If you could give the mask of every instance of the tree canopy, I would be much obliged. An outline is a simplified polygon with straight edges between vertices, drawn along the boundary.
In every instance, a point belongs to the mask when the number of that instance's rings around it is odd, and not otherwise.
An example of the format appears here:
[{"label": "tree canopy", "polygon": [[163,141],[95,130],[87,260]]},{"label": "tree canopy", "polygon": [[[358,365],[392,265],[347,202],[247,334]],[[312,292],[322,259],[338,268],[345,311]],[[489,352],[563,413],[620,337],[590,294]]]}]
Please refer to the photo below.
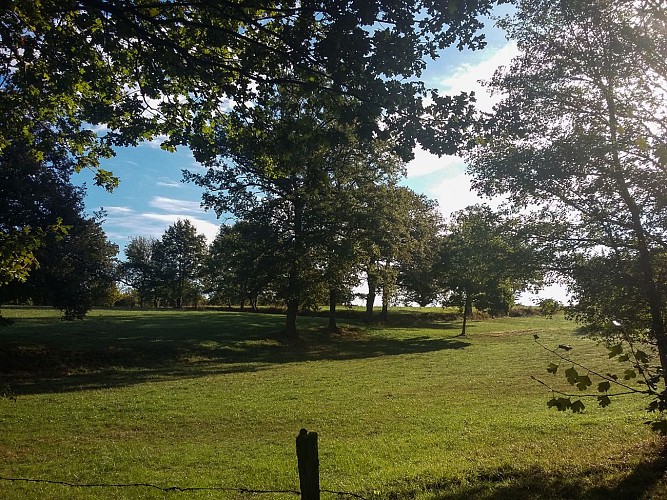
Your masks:
[{"label": "tree canopy", "polygon": [[99,169],[99,159],[114,154],[110,146],[134,144],[161,133],[169,136],[164,147],[195,141],[228,109],[230,98],[240,103],[256,98],[258,84],[277,84],[320,89],[326,92],[354,96],[348,107],[349,114],[365,117],[367,132],[379,132],[377,120],[381,117],[404,137],[404,152],[408,155],[417,136],[450,149],[465,116],[467,96],[435,97],[432,115],[441,129],[437,136],[420,128],[425,87],[418,81],[427,59],[437,57],[439,49],[451,46],[481,48],[484,44],[478,16],[488,12],[493,1],[458,2],[377,0],[331,0],[236,2],[212,0],[173,2],[162,0],[42,0],[34,3],[15,0],[5,3],[0,21],[0,42],[5,49],[0,55],[0,150],[17,141],[33,145],[37,154],[57,151],[74,156],[76,168],[97,168],[97,183],[112,189],[118,180],[109,172]]}]

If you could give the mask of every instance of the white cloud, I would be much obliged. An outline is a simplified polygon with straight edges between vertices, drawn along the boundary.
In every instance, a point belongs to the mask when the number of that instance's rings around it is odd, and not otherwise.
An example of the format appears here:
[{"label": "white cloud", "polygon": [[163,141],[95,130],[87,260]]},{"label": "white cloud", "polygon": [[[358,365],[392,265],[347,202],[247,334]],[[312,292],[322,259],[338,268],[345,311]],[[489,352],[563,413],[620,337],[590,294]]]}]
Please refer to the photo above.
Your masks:
[{"label": "white cloud", "polygon": [[215,237],[219,229],[219,225],[190,215],[182,214],[165,214],[145,213],[140,216],[145,221],[154,221],[161,224],[155,224],[155,227],[161,227],[161,229],[156,236],[160,236],[167,228],[178,220],[189,220],[196,228],[198,233],[204,235],[209,243],[211,243]]},{"label": "white cloud", "polygon": [[107,231],[108,236],[112,239],[118,242],[125,241],[132,236],[151,236],[156,238],[160,238],[166,229],[178,220],[188,220],[196,227],[198,234],[204,234],[210,244],[218,231],[219,225],[188,214],[176,213],[163,214],[150,212],[140,213],[135,213],[131,212],[112,214],[107,218],[105,226],[113,228]]},{"label": "white cloud", "polygon": [[451,177],[445,179],[439,183],[433,185],[426,194],[437,200],[441,211],[445,216],[449,216],[452,212],[466,208],[468,206],[480,203],[484,203],[493,208],[497,208],[503,201],[502,197],[488,198],[480,197],[471,187],[470,177],[464,173]]},{"label": "white cloud", "polygon": [[407,175],[408,179],[426,175],[436,172],[443,171],[459,171],[463,169],[464,165],[463,161],[460,157],[449,155],[440,157],[426,151],[419,146],[417,146],[414,151],[415,158],[407,164]]},{"label": "white cloud", "polygon": [[163,181],[157,181],[156,184],[161,187],[180,188],[184,186],[180,183],[176,181],[169,180],[165,180]]},{"label": "white cloud", "polygon": [[94,125],[89,125],[85,128],[92,131],[96,134],[101,135],[106,133],[110,131],[110,130],[106,124],[98,124]]},{"label": "white cloud", "polygon": [[133,212],[133,211],[130,207],[118,206],[105,206],[107,207],[103,207],[106,212],[111,215],[118,214],[124,214]]},{"label": "white cloud", "polygon": [[155,196],[149,203],[150,206],[168,212],[188,212],[201,213],[203,210],[200,205],[199,201],[173,199],[159,196]]},{"label": "white cloud", "polygon": [[157,149],[161,149],[162,144],[168,139],[168,135],[158,135],[152,139],[144,142],[140,143],[140,145],[145,145],[149,147]]},{"label": "white cloud", "polygon": [[[474,91],[477,101],[477,107],[483,111],[491,111],[493,105],[501,99],[501,95],[496,95],[492,96],[480,81],[489,80],[500,66],[508,66],[512,58],[520,54],[515,42],[509,42],[498,49],[488,58],[476,64],[472,64],[466,63],[459,66],[449,75],[439,81],[440,88],[448,93],[455,94],[462,92]],[[490,51],[493,49],[485,49]]]}]

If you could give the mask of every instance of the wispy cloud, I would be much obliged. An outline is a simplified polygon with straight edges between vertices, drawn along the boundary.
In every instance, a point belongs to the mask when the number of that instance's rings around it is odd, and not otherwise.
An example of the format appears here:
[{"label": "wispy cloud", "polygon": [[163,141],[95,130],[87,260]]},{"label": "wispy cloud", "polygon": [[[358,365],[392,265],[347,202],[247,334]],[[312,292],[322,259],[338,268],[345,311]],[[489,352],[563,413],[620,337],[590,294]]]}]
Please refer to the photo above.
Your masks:
[{"label": "wispy cloud", "polygon": [[[507,66],[513,57],[517,56],[519,52],[514,42],[509,42],[496,50],[488,49],[490,56],[482,61],[474,64],[467,63],[459,66],[446,76],[440,79],[438,85],[443,92],[451,94],[474,91],[476,98],[476,104],[480,110],[488,112],[492,110],[493,105],[499,101],[501,96],[491,95],[481,81],[490,79],[496,70],[501,66]],[[417,147],[415,151],[415,157],[407,166],[407,175],[409,179],[431,174],[435,172],[442,172],[448,174],[461,174],[465,169],[465,163],[461,157],[447,155],[439,157]]]},{"label": "wispy cloud", "polygon": [[179,182],[171,180],[166,179],[161,181],[157,181],[156,184],[161,187],[178,188],[182,188],[183,184]]},{"label": "wispy cloud", "polygon": [[133,211],[130,207],[120,206],[107,206],[103,208],[107,213],[112,215],[119,214],[123,214],[132,213]]},{"label": "wispy cloud", "polygon": [[189,200],[182,200],[164,197],[156,196],[149,203],[150,206],[168,212],[183,213],[181,212],[192,213],[200,213],[204,210],[200,207],[200,202]]}]

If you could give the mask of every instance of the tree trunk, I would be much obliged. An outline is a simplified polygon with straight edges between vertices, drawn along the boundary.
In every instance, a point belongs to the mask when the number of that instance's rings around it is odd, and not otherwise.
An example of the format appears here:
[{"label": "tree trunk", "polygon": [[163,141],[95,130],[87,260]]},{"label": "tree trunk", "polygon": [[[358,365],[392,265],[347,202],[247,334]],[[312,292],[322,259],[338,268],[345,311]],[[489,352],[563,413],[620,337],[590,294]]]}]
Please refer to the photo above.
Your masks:
[{"label": "tree trunk", "polygon": [[330,289],[329,294],[329,315],[328,330],[330,333],[334,333],[338,331],[336,320],[336,311],[337,299],[335,290]]},{"label": "tree trunk", "polygon": [[462,329],[460,336],[465,336],[466,334],[467,319],[469,315],[472,311],[472,308],[471,301],[468,294],[466,294],[465,302],[464,305],[464,309]]},{"label": "tree trunk", "polygon": [[384,277],[382,288],[382,309],[380,319],[382,322],[386,322],[388,317],[388,308],[389,296],[388,287],[386,281],[386,276]]},{"label": "tree trunk", "polygon": [[299,299],[290,299],[287,303],[286,325],[285,329],[285,333],[287,337],[293,338],[297,338],[297,332],[296,323],[299,304]]},{"label": "tree trunk", "polygon": [[373,315],[373,311],[376,294],[377,281],[374,276],[367,272],[367,276],[368,292],[366,300],[365,322],[371,322]]},{"label": "tree trunk", "polygon": [[297,334],[296,323],[299,304],[302,291],[300,260],[303,258],[301,254],[302,238],[302,221],[304,206],[303,202],[297,198],[294,202],[294,238],[292,250],[292,259],[289,271],[287,286],[287,312],[285,333],[287,337],[296,338]]},{"label": "tree trunk", "polygon": [[643,286],[651,316],[651,331],[656,341],[662,372],[663,381],[667,387],[667,332],[665,326],[663,308],[663,297],[656,283],[655,271],[641,215],[641,210],[632,194],[628,188],[624,174],[617,143],[618,126],[616,112],[616,103],[612,90],[607,88],[605,94],[609,112],[609,123],[612,147],[613,163],[613,169],[612,173],[619,189],[619,193],[626,205],[631,215],[632,227],[635,234],[640,266],[643,277]]}]

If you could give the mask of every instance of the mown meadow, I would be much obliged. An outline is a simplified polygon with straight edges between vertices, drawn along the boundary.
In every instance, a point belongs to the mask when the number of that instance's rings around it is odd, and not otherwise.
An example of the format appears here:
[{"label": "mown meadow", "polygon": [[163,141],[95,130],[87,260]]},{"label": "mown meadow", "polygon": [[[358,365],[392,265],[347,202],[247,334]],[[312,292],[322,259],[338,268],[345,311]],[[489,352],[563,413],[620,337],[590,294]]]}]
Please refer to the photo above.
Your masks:
[{"label": "mown meadow", "polygon": [[[547,345],[570,344],[572,357],[602,371],[617,367],[604,348],[578,333],[576,325],[562,318],[523,317],[471,321],[466,337],[457,337],[461,325],[432,308],[431,312],[391,309],[388,324],[367,326],[350,319],[339,334],[325,334],[326,318],[299,317],[300,340],[287,342],[281,335],[282,315],[216,311],[145,311],[95,310],[83,321],[67,324],[49,309],[5,308],[2,315],[16,320],[14,325],[0,330],[0,474],[4,478],[34,478],[83,484],[148,483],[163,487],[231,488],[227,490],[165,491],[149,487],[93,488],[0,480],[0,499],[182,498],[296,498],[290,493],[247,494],[233,489],[298,490],[294,440],[302,426],[319,434],[321,489],[348,492],[367,498],[461,499],[466,498],[666,498],[664,441],[648,429],[642,398],[617,399],[608,409],[589,401],[583,414],[560,413],[545,406],[551,394],[530,376],[563,386],[564,381],[545,372],[553,356],[534,343],[534,333]],[[322,498],[351,498],[328,492]]]}]

